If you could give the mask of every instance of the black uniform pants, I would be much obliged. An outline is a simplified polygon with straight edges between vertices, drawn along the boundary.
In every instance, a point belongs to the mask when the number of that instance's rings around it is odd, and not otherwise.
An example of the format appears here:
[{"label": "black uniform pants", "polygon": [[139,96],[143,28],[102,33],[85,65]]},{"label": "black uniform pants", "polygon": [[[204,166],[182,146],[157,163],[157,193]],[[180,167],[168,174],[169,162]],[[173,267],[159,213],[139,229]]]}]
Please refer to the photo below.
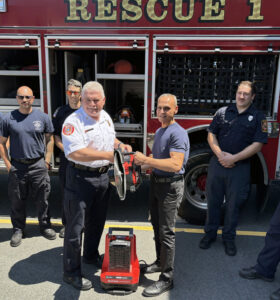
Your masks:
[{"label": "black uniform pants", "polygon": [[273,278],[280,260],[280,203],[278,206],[270,222],[270,226],[265,239],[265,246],[259,254],[257,259],[257,263],[255,267],[256,271],[266,277]]},{"label": "black uniform pants", "polygon": [[50,223],[48,199],[50,192],[50,180],[47,168],[46,169],[44,158],[43,158],[32,164],[26,165],[12,160],[12,166],[8,178],[8,194],[11,204],[11,219],[14,230],[20,229],[23,230],[25,226],[26,216],[25,203],[29,194],[36,201],[37,205],[38,216],[39,224],[41,229],[50,227]]},{"label": "black uniform pants", "polygon": [[66,220],[64,210],[64,206],[63,202],[64,196],[64,192],[66,180],[66,172],[67,166],[69,162],[65,156],[64,152],[60,152],[60,156],[59,173],[59,179],[61,192],[62,206],[62,223],[65,227]]},{"label": "black uniform pants", "polygon": [[224,168],[218,161],[216,156],[212,156],[208,170],[206,189],[208,206],[208,208],[205,229],[206,234],[213,238],[216,237],[218,228],[220,224],[221,214],[221,208],[225,199],[225,211],[224,224],[222,232],[222,236],[223,240],[234,240],[236,235],[236,229],[238,222],[239,211],[240,207],[248,197],[250,189],[250,161],[245,161],[239,162],[234,168]]},{"label": "black uniform pants", "polygon": [[172,279],[174,271],[175,243],[175,226],[177,210],[181,202],[184,188],[184,179],[170,183],[155,183],[152,176],[151,180],[150,193],[150,202],[151,224],[152,222],[155,238],[155,243],[157,260],[160,260],[161,270],[162,268],[160,278],[164,280]]},{"label": "black uniform pants", "polygon": [[64,210],[66,218],[66,222],[64,242],[64,255],[63,259],[64,263],[64,274],[71,276],[81,276],[81,251],[82,233],[84,229],[84,244],[83,255],[88,259],[93,259],[99,254],[98,249],[99,244],[102,234],[106,218],[109,196],[109,178],[107,173],[102,174],[95,172],[79,170],[73,167],[68,164],[66,174],[66,183],[64,197]]}]

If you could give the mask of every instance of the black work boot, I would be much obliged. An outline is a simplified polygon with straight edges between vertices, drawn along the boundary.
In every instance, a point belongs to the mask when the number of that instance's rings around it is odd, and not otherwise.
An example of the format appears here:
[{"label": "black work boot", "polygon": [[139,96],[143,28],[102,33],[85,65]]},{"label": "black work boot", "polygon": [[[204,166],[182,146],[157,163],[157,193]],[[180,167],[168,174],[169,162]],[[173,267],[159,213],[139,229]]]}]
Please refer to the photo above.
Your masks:
[{"label": "black work boot", "polygon": [[144,289],[142,295],[148,297],[152,297],[157,296],[173,288],[173,280],[167,280],[159,279],[159,280],[155,282],[151,285]]},{"label": "black work boot", "polygon": [[159,260],[157,260],[151,264],[147,265],[147,264],[141,267],[141,272],[145,274],[150,274],[152,273],[161,272],[161,268]]},{"label": "black work boot", "polygon": [[42,228],[41,227],[40,232],[44,238],[45,237],[47,239],[52,240],[56,239],[56,232],[51,228]]},{"label": "black work boot", "polygon": [[12,236],[10,241],[10,245],[13,247],[16,247],[20,245],[22,241],[23,235],[23,231],[19,229],[17,230],[15,230]]},{"label": "black work boot", "polygon": [[199,247],[202,249],[206,249],[210,248],[212,243],[215,242],[216,238],[215,236],[215,238],[208,236],[210,235],[205,234],[201,240],[200,239]]},{"label": "black work boot", "polygon": [[65,227],[63,226],[59,233],[59,237],[62,238],[64,238],[65,234]]},{"label": "black work boot", "polygon": [[225,253],[230,256],[235,256],[237,252],[237,250],[234,240],[230,240],[232,241],[223,241],[224,246],[225,250]]}]

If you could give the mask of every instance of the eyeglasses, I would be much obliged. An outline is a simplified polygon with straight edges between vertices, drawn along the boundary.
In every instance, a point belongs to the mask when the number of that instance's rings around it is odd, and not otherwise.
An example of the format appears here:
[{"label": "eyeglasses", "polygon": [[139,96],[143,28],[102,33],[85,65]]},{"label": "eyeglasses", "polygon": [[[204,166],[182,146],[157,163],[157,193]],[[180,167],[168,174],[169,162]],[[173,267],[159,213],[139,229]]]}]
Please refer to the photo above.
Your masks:
[{"label": "eyeglasses", "polygon": [[25,98],[28,100],[32,99],[34,96],[21,95],[17,95],[17,98],[21,100],[23,100]]},{"label": "eyeglasses", "polygon": [[73,91],[67,90],[66,93],[69,97],[70,96],[73,94],[76,96],[80,94],[80,92],[78,91]]}]

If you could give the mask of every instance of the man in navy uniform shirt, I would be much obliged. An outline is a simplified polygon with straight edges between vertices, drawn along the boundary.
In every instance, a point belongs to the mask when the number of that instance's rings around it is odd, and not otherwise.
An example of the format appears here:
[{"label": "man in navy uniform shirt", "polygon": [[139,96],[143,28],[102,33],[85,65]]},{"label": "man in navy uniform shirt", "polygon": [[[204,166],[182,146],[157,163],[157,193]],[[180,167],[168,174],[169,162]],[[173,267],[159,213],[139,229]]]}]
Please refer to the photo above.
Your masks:
[{"label": "man in navy uniform shirt", "polygon": [[253,103],[256,93],[254,85],[249,81],[243,81],[238,86],[236,94],[236,103],[229,106],[220,108],[216,113],[208,130],[208,142],[214,154],[209,164],[206,188],[208,207],[206,223],[204,228],[205,234],[199,245],[201,249],[208,249],[216,239],[218,228],[220,224],[221,208],[225,198],[225,211],[224,224],[222,232],[222,237],[225,249],[225,253],[230,256],[235,256],[237,251],[235,243],[236,229],[238,221],[238,216],[240,207],[248,197],[250,189],[250,157],[260,151],[264,143],[267,143],[267,122],[264,114],[256,109]]},{"label": "man in navy uniform shirt", "polygon": [[[17,100],[20,108],[7,114],[3,119],[0,137],[0,153],[3,160],[9,173],[8,184],[8,193],[11,203],[11,219],[13,227],[13,234],[10,242],[11,246],[15,247],[20,245],[23,237],[26,218],[25,207],[27,196],[31,193],[37,204],[39,224],[41,234],[46,238],[52,240],[56,238],[55,232],[51,227],[49,215],[49,210],[48,197],[50,193],[50,179],[48,173],[49,170],[53,147],[52,135],[53,129],[52,123],[48,115],[37,109],[33,109],[32,105],[34,101],[33,91],[28,86],[21,86],[17,91]],[[9,137],[10,139],[10,153],[11,159],[9,159],[6,143]]]},{"label": "man in navy uniform shirt", "polygon": [[74,79],[70,79],[67,84],[67,89],[66,93],[68,100],[68,104],[67,104],[56,109],[55,113],[53,115],[54,137],[55,144],[60,150],[59,159],[60,157],[59,170],[59,178],[61,190],[62,208],[62,220],[63,228],[60,230],[59,237],[64,238],[65,227],[65,216],[63,207],[64,191],[65,184],[66,178],[66,172],[68,161],[65,156],[64,151],[61,134],[63,124],[66,118],[80,107],[82,85],[79,81]]}]

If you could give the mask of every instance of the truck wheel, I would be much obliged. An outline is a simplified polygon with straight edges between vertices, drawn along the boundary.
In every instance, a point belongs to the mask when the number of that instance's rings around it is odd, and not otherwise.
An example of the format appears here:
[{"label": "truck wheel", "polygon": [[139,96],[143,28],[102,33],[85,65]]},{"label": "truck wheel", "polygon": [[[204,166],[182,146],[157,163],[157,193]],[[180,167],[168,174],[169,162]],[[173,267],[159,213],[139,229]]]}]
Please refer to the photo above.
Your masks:
[{"label": "truck wheel", "polygon": [[206,182],[209,163],[211,156],[212,158],[213,153],[207,144],[199,144],[192,147],[191,150],[185,173],[185,187],[182,202],[178,211],[178,214],[188,222],[194,224],[200,225],[205,223],[207,208],[206,186]]}]

